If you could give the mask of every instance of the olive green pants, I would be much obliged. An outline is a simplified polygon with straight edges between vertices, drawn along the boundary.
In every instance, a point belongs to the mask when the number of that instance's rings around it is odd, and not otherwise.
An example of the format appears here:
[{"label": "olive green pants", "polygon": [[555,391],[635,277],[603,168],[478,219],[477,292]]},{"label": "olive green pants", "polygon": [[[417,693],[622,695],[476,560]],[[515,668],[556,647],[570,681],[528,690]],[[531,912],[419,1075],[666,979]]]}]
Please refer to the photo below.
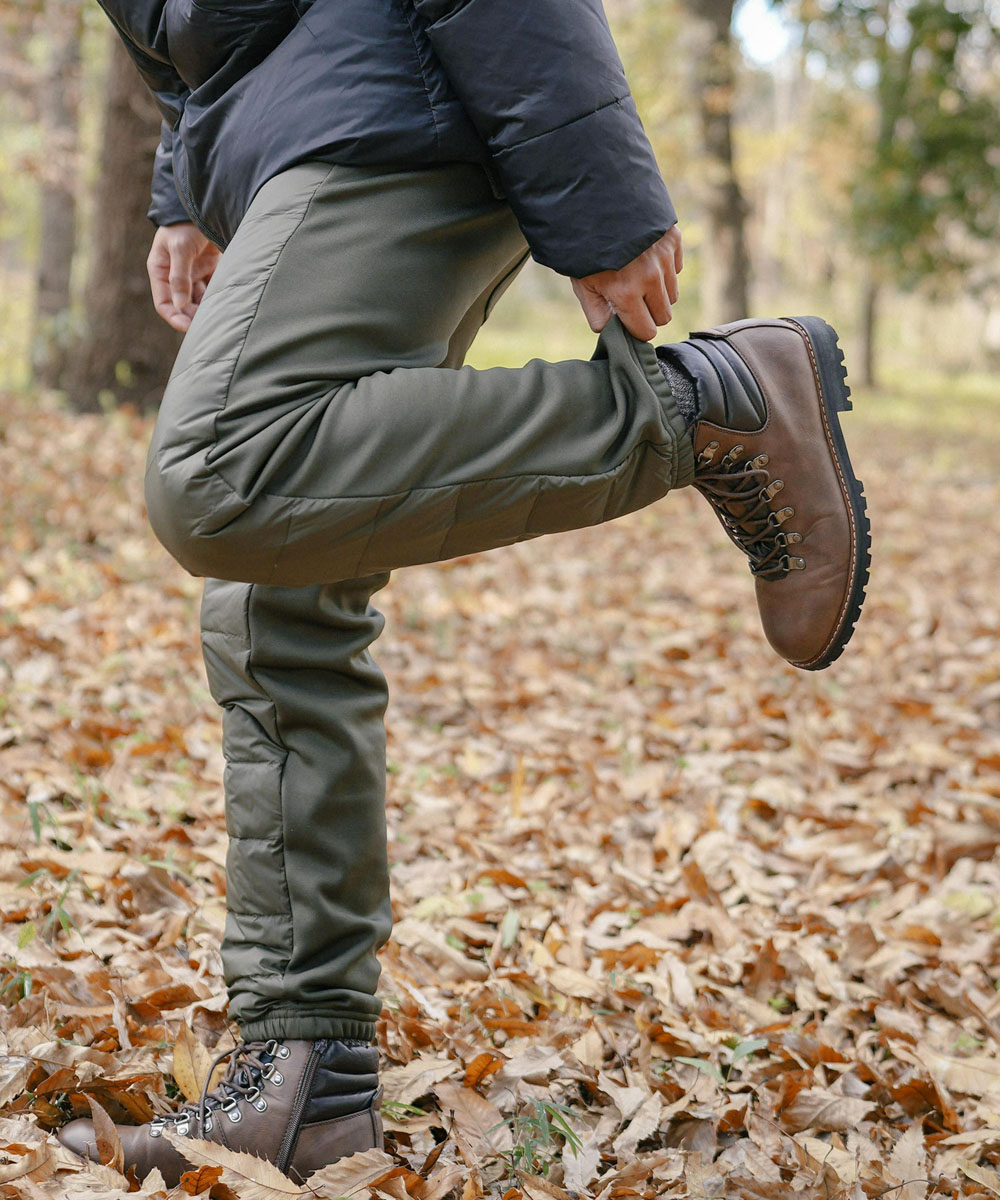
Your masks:
[{"label": "olive green pants", "polygon": [[369,601],[394,568],[480,551],[550,532],[592,525],[648,504],[693,476],[692,444],[650,346],[633,341],[616,319],[601,336],[594,359],[480,371],[460,365],[477,331],[527,255],[510,208],[495,199],[480,168],[463,164],[394,173],[310,162],[281,174],[261,189],[218,268],[175,363],[150,449],[146,486],[150,520],[163,543],[191,573],[206,576],[202,641],[212,693],[225,710],[228,920],[222,952],[232,1015],[248,1038],[374,1037],[378,950],[391,932],[385,825],[384,681],[368,650],[384,623]]}]

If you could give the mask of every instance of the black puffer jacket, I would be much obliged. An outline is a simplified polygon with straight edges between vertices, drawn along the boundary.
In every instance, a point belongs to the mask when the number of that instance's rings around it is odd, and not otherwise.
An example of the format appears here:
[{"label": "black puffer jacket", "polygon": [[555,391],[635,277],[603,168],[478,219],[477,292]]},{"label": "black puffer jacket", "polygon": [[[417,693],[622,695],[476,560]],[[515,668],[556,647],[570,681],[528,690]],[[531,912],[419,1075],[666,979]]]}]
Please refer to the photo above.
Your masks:
[{"label": "black puffer jacket", "polygon": [[636,111],[600,0],[99,0],[120,32],[166,118],[150,215],[159,225],[193,218],[218,245],[228,243],[258,188],[278,171],[310,158],[346,164],[406,167],[461,161],[482,163],[512,205],[536,260],[573,277],[625,265],[677,220]]}]

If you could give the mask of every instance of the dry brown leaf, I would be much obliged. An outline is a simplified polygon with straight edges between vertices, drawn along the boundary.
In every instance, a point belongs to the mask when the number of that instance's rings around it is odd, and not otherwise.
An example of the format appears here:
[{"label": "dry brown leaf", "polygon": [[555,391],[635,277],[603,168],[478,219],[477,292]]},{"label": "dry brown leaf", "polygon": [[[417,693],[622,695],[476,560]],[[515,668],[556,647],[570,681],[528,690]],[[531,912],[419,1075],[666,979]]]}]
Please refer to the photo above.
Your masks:
[{"label": "dry brown leaf", "polygon": [[186,1024],[181,1026],[174,1046],[172,1072],[177,1083],[187,1100],[193,1103],[199,1100],[210,1063],[208,1052],[196,1038],[192,1029]]},{"label": "dry brown leaf", "polygon": [[824,1088],[809,1088],[801,1091],[787,1108],[781,1113],[782,1124],[793,1132],[809,1129],[845,1132],[856,1128],[874,1106],[872,1102],[856,1098],[835,1094]]},{"label": "dry brown leaf", "polygon": [[304,1184],[307,1191],[325,1190],[338,1197],[348,1197],[360,1194],[364,1188],[375,1186],[401,1172],[403,1168],[398,1167],[392,1158],[382,1150],[371,1149],[347,1157],[310,1175]]},{"label": "dry brown leaf", "polygon": [[932,1074],[941,1080],[950,1091],[982,1097],[1000,1098],[1000,1060],[983,1056],[971,1056],[963,1058],[945,1054],[929,1046],[919,1046],[916,1052],[918,1058]]},{"label": "dry brown leaf", "polygon": [[462,1191],[460,1195],[460,1200],[485,1200],[485,1194],[483,1190],[483,1183],[478,1171],[472,1171],[467,1177],[463,1185]]},{"label": "dry brown leaf", "polygon": [[71,1067],[82,1085],[114,1074],[120,1069],[120,1061],[114,1056],[97,1050],[92,1047],[72,1044],[67,1042],[50,1041],[33,1047],[31,1051],[32,1058],[36,1061],[59,1067]]},{"label": "dry brown leaf", "polygon": [[521,1190],[526,1200],[570,1200],[569,1194],[563,1189],[553,1184],[543,1177],[530,1174],[518,1170],[517,1175],[520,1182]]},{"label": "dry brown leaf", "polygon": [[614,1140],[613,1149],[619,1161],[626,1161],[634,1155],[639,1142],[649,1137],[659,1127],[663,1105],[659,1093],[654,1093],[645,1099],[626,1127]]},{"label": "dry brown leaf", "polygon": [[503,1065],[503,1059],[492,1053],[486,1052],[478,1055],[467,1065],[464,1081],[465,1088],[477,1089],[488,1081]]},{"label": "dry brown leaf", "polygon": [[180,1188],[188,1195],[193,1196],[209,1191],[215,1184],[219,1183],[222,1177],[223,1171],[221,1166],[210,1167],[204,1166],[193,1171],[182,1174],[179,1183]]},{"label": "dry brown leaf", "polygon": [[1000,1197],[1000,1174],[988,1168],[975,1163],[970,1160],[960,1160],[958,1165],[961,1172],[974,1181],[981,1184],[994,1194]]},{"label": "dry brown leaf", "polygon": [[449,1194],[453,1195],[459,1183],[467,1177],[465,1169],[456,1163],[441,1164],[428,1179],[423,1179],[418,1176],[407,1182],[408,1193],[416,1200],[443,1200]]},{"label": "dry brown leaf", "polygon": [[381,1073],[381,1081],[386,1102],[401,1104],[411,1104],[420,1097],[434,1090],[436,1084],[454,1074],[458,1066],[453,1060],[440,1057],[429,1056],[414,1059],[403,1067],[391,1067]]},{"label": "dry brown leaf", "polygon": [[163,1135],[178,1152],[196,1167],[221,1167],[221,1182],[236,1189],[242,1200],[285,1200],[290,1197],[304,1197],[310,1194],[294,1183],[267,1160],[245,1152],[236,1152],[216,1143],[177,1135],[165,1130]]},{"label": "dry brown leaf", "polygon": [[901,1186],[897,1200],[926,1200],[928,1186],[924,1135],[920,1122],[915,1122],[902,1136],[895,1145],[887,1163],[887,1171]]},{"label": "dry brown leaf", "polygon": [[17,1056],[9,1056],[0,1059],[0,1107],[6,1106],[9,1102],[23,1091],[32,1067],[32,1061],[29,1057]]},{"label": "dry brown leaf", "polygon": [[[53,1173],[54,1167],[52,1148],[45,1142],[29,1147],[25,1147],[23,1153],[19,1153],[13,1162],[0,1164],[0,1183],[9,1183],[27,1176],[40,1181]],[[11,1147],[5,1152],[10,1153]]]},{"label": "dry brown leaf", "polygon": [[85,1181],[88,1185],[93,1183],[98,1185],[102,1190],[116,1194],[120,1191],[127,1194],[130,1189],[129,1181],[122,1173],[113,1168],[91,1160],[85,1159],[74,1178]]},{"label": "dry brown leaf", "polygon": [[832,1168],[840,1180],[846,1183],[852,1183],[859,1178],[858,1162],[855,1155],[818,1138],[796,1133],[795,1140],[819,1166]]},{"label": "dry brown leaf", "polygon": [[590,1186],[596,1175],[602,1161],[601,1144],[596,1136],[592,1135],[583,1139],[580,1147],[574,1152],[572,1145],[568,1141],[563,1147],[561,1158],[564,1181],[568,1189],[581,1193]]},{"label": "dry brown leaf", "polygon": [[437,1084],[434,1089],[444,1115],[454,1114],[454,1119],[463,1138],[470,1144],[474,1153],[480,1155],[496,1154],[510,1149],[513,1144],[511,1130],[496,1106],[471,1089],[444,1081]]},{"label": "dry brown leaf", "polygon": [[91,1095],[87,1095],[87,1100],[91,1110],[98,1152],[101,1163],[123,1172],[124,1168],[124,1153],[120,1137],[111,1118],[99,1102]]},{"label": "dry brown leaf", "polygon": [[549,982],[557,991],[572,996],[598,1002],[606,993],[605,986],[579,970],[568,967],[557,967],[549,972]]}]

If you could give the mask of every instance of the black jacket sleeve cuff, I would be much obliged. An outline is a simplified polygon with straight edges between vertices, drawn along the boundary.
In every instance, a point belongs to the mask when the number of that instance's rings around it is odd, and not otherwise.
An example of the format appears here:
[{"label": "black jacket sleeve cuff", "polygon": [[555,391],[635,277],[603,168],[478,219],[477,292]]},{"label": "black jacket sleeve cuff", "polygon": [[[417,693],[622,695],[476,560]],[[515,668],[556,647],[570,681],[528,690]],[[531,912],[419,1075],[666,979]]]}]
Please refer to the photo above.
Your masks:
[{"label": "black jacket sleeve cuff", "polygon": [[678,219],[630,95],[569,124],[494,154],[494,159],[500,179],[536,260],[562,274],[578,278],[625,265],[655,243]]},{"label": "black jacket sleeve cuff", "polygon": [[537,260],[561,273],[578,277],[623,266],[656,241],[677,219],[641,123],[600,0],[534,0],[529,4],[512,4],[507,0],[415,0],[443,69],[489,151],[500,183]]},{"label": "black jacket sleeve cuff", "polygon": [[161,128],[161,140],[155,154],[151,194],[151,204],[147,215],[156,226],[165,226],[190,221],[190,217],[182,204],[175,185],[172,163],[172,134],[170,126],[164,121]]}]

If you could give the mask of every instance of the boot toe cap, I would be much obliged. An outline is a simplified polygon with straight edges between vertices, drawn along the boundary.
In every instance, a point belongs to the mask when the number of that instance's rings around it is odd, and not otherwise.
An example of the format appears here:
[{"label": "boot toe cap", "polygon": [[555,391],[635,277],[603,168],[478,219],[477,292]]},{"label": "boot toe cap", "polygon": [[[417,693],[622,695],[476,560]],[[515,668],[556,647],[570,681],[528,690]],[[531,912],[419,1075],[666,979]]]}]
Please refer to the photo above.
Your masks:
[{"label": "boot toe cap", "polygon": [[82,1158],[89,1158],[95,1161],[99,1161],[96,1132],[92,1121],[88,1119],[79,1119],[69,1123],[57,1131],[57,1138],[65,1147]]}]

